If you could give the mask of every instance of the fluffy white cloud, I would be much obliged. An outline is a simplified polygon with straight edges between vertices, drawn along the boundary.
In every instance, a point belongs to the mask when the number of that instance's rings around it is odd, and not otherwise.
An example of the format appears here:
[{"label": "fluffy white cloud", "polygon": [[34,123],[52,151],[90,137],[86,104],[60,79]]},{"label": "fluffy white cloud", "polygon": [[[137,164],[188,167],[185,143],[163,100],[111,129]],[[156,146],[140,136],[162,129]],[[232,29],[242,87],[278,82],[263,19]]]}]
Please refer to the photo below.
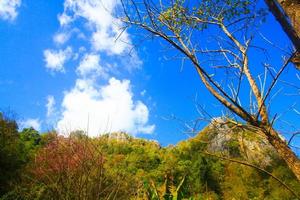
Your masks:
[{"label": "fluffy white cloud", "polygon": [[46,67],[52,71],[56,71],[63,72],[65,71],[64,66],[65,62],[71,58],[72,54],[72,48],[70,47],[68,47],[64,50],[58,50],[60,51],[50,50],[48,49],[44,51],[44,59],[46,63]]},{"label": "fluffy white cloud", "polygon": [[20,122],[20,127],[23,128],[27,128],[31,127],[38,131],[42,130],[41,129],[41,123],[39,119],[34,119],[31,118],[27,119],[23,121]]},{"label": "fluffy white cloud", "polygon": [[105,132],[126,131],[132,134],[143,133],[153,133],[155,126],[153,125],[148,125],[149,111],[145,104],[140,101],[133,101],[133,95],[130,89],[130,81],[126,80],[121,81],[114,78],[110,78],[108,85],[102,86],[98,91],[96,85],[90,80],[78,79],[74,88],[70,91],[66,92],[64,98],[62,106],[63,106],[62,118],[58,121],[57,128],[60,132],[65,134],[78,129],[87,130],[88,126],[88,132],[90,136],[96,136]]},{"label": "fluffy white cloud", "polygon": [[16,18],[18,14],[17,12],[17,8],[20,7],[21,3],[21,0],[1,0],[0,3],[0,18],[5,19],[3,20],[8,20],[12,21]]},{"label": "fluffy white cloud", "polygon": [[80,19],[84,19],[92,32],[92,36],[90,40],[92,46],[94,50],[104,52],[115,55],[121,54],[128,50],[130,41],[129,37],[127,32],[121,29],[122,25],[119,19],[114,17],[113,14],[115,10],[120,3],[118,0],[65,0],[64,5],[64,11],[58,18],[60,22],[61,26],[65,26],[80,18]]},{"label": "fluffy white cloud", "polygon": [[[130,80],[124,80],[122,81],[112,77],[112,74],[120,74],[120,71],[112,70],[113,66],[126,66],[124,69],[129,71],[138,67],[142,64],[136,52],[133,50],[130,57],[127,53],[132,50],[130,45],[131,41],[128,33],[120,29],[122,22],[113,15],[120,4],[119,0],[64,0],[64,12],[58,16],[61,27],[53,39],[60,49],[62,45],[72,45],[71,37],[76,36],[82,42],[88,42],[88,45],[84,45],[73,52],[71,48],[54,50],[45,50],[44,53],[47,68],[53,71],[59,71],[64,72],[64,65],[66,61],[72,58],[80,61],[76,70],[77,77],[74,86],[71,90],[65,92],[63,102],[54,110],[55,99],[49,96],[47,106],[47,118],[55,120],[50,121],[57,129],[61,133],[66,134],[78,129],[87,130],[90,136],[96,136],[104,132],[125,131],[131,134],[144,133],[153,133],[155,126],[148,124],[149,118],[149,109],[143,102],[134,100],[133,95],[130,89]],[[109,80],[106,85],[96,85],[100,78],[104,80]]]},{"label": "fluffy white cloud", "polygon": [[81,61],[78,68],[77,69],[78,74],[85,77],[90,76],[106,76],[106,74],[104,70],[100,65],[99,63],[100,61],[100,56],[96,54],[86,54]]}]

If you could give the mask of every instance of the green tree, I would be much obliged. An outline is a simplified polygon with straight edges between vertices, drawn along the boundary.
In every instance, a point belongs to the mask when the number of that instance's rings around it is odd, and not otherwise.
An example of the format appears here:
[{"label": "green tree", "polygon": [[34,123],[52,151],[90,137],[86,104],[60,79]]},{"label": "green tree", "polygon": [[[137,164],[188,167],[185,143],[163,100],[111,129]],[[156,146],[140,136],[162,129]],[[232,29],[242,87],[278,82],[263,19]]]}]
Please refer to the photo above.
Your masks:
[{"label": "green tree", "polygon": [[26,163],[30,161],[31,157],[34,156],[36,150],[37,151],[41,146],[41,140],[42,138],[38,131],[31,127],[32,128],[25,128],[19,133],[20,147],[22,158]]},{"label": "green tree", "polygon": [[20,152],[18,132],[18,128],[17,123],[13,120],[6,117],[0,112],[0,196],[9,190],[12,186],[12,181],[18,177],[20,169],[23,163],[20,157]]}]

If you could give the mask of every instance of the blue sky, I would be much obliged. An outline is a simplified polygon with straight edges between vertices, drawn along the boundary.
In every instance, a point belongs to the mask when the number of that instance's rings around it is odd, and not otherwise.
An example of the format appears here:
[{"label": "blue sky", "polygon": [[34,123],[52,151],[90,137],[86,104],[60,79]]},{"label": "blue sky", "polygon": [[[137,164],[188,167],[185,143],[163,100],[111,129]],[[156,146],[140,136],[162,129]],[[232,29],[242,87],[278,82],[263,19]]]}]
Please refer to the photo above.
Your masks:
[{"label": "blue sky", "polygon": [[[132,44],[137,41],[135,29],[126,31],[115,42],[121,23],[110,14],[119,6],[115,0],[105,1],[95,0],[93,5],[88,1],[79,0],[75,3],[69,0],[52,1],[46,0],[35,1],[31,0],[17,0],[9,1],[5,0],[0,2],[0,97],[0,109],[5,110],[10,109],[17,113],[20,126],[33,126],[41,131],[45,131],[55,128],[62,132],[67,132],[77,129],[88,129],[89,133],[94,136],[102,132],[123,130],[139,137],[155,139],[164,145],[173,144],[188,137],[183,131],[182,121],[189,122],[199,116],[195,108],[195,100],[213,116],[221,116],[223,109],[206,91],[197,76],[193,68],[187,63],[181,69],[181,59],[164,59],[172,56],[174,52],[168,52],[162,49],[159,40],[147,41],[137,48],[133,48]],[[282,95],[273,102],[271,112],[273,116],[277,113],[284,113],[276,127],[286,132],[300,129],[297,115],[299,99],[292,88],[284,88]],[[269,39],[286,49],[290,46],[289,41],[273,18],[269,16],[266,24],[261,31]],[[270,50],[269,62],[275,65],[282,62],[281,53],[276,50]],[[299,85],[295,70],[291,67],[284,75],[283,78]],[[253,65],[261,65],[262,57],[254,56]],[[288,112],[284,112],[290,105],[295,105]],[[289,122],[295,127],[286,126],[285,120]],[[258,45],[263,42],[258,40]],[[203,126],[208,122],[204,121]]]}]

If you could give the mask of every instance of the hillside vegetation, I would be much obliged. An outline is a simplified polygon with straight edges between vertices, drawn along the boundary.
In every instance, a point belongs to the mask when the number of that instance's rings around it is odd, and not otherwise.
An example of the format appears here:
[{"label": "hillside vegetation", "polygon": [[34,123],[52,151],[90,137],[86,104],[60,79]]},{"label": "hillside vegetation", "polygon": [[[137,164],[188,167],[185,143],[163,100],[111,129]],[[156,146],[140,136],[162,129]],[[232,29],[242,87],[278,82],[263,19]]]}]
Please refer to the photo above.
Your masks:
[{"label": "hillside vegetation", "polygon": [[[254,199],[289,200],[298,198],[287,187],[296,193],[300,191],[300,184],[264,137],[255,133],[255,130],[232,123],[217,120],[206,127],[193,138],[179,143],[175,146],[161,147],[157,142],[132,137],[124,133],[116,133],[106,134],[96,138],[89,138],[81,131],[72,132],[68,137],[60,136],[55,131],[41,134],[31,128],[25,129],[19,132],[15,122],[0,115],[0,200],[46,199],[76,199],[80,200],[109,199],[125,200],[136,199],[163,200],[187,199],[191,200],[212,199]],[[272,176],[261,170],[266,170],[286,184],[286,187]],[[240,162],[228,161],[227,157]],[[257,168],[249,166],[242,163],[249,163]]]}]

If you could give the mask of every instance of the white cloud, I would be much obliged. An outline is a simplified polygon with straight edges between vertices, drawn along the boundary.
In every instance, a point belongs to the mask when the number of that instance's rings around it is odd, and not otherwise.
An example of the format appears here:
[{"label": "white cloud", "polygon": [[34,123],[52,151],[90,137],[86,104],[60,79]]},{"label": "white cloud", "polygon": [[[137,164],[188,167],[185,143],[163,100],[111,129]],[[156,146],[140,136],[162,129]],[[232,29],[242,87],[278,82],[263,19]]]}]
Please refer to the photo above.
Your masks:
[{"label": "white cloud", "polygon": [[[125,66],[124,68],[129,71],[139,67],[142,63],[135,51],[131,49],[131,42],[129,34],[125,31],[120,36],[122,24],[120,20],[113,16],[120,4],[119,0],[64,0],[64,12],[58,16],[61,27],[53,38],[54,42],[58,45],[66,44],[70,46],[74,35],[82,42],[89,42],[73,52],[71,48],[54,50],[45,50],[44,52],[46,67],[51,70],[64,72],[64,64],[70,59],[79,61],[76,71],[77,78],[74,87],[70,90],[65,92],[60,108],[54,109],[54,97],[48,97],[47,108],[47,117],[52,119],[58,131],[65,134],[77,129],[88,130],[90,136],[96,136],[104,132],[125,131],[131,134],[146,133],[153,133],[155,126],[148,124],[149,118],[149,109],[144,103],[133,99],[129,80],[119,80],[116,78],[112,78],[112,74],[119,74],[121,73],[111,66]],[[106,85],[97,85],[100,79],[109,80]],[[131,57],[127,54],[132,51]]]},{"label": "white cloud", "polygon": [[88,126],[88,131],[90,136],[96,136],[104,132],[126,131],[132,134],[143,133],[153,133],[155,126],[153,125],[148,125],[149,111],[146,105],[139,101],[133,101],[133,95],[130,89],[130,81],[126,80],[121,81],[114,78],[110,78],[108,85],[102,86],[98,91],[96,85],[90,80],[78,79],[74,88],[70,91],[66,92],[64,98],[62,106],[63,108],[62,116],[57,125],[58,130],[63,133],[68,133],[74,130],[81,129],[86,130]]},{"label": "white cloud", "polygon": [[68,24],[72,21],[71,17],[69,16],[65,13],[64,13],[60,15],[59,14],[58,19],[59,21],[61,26],[64,26]]},{"label": "white cloud", "polygon": [[18,15],[17,10],[21,5],[21,0],[1,0],[0,3],[0,18],[4,19],[5,20],[14,21],[17,16]]},{"label": "white cloud", "polygon": [[105,52],[110,54],[117,55],[124,53],[129,47],[130,39],[127,32],[121,29],[122,25],[119,19],[114,17],[113,14],[115,10],[120,3],[118,0],[93,0],[95,1],[87,0],[65,0],[64,5],[64,11],[58,18],[60,22],[61,26],[65,26],[78,19],[84,19],[92,32],[92,36],[90,40],[92,47],[97,51]]},{"label": "white cloud", "polygon": [[55,100],[53,96],[49,95],[47,98],[47,102],[46,106],[47,110],[47,116],[48,118],[52,116],[55,112]]},{"label": "white cloud", "polygon": [[64,50],[58,50],[60,51],[50,50],[48,49],[44,51],[44,59],[46,63],[46,67],[52,71],[56,71],[63,72],[65,71],[64,66],[65,62],[71,58],[72,54],[72,48],[70,47],[68,47]]},{"label": "white cloud", "polygon": [[83,40],[85,39],[85,35],[76,27],[75,27],[71,29],[67,28],[64,28],[60,30],[53,36],[53,40],[57,45],[61,45],[64,44],[69,41],[70,38],[74,35],[76,35],[78,39],[82,39]]},{"label": "white cloud", "polygon": [[[130,42],[128,36],[126,32],[123,32],[121,36],[117,39],[118,35],[118,33],[119,35],[121,30],[116,27],[111,27],[115,30],[112,32],[106,32],[109,30],[104,31],[102,30],[98,30],[98,31],[93,33],[92,40],[91,40],[93,48],[98,51],[106,51],[111,54],[121,54],[125,52],[125,50],[129,50],[130,49],[129,42]],[[129,53],[128,51],[126,52]]]},{"label": "white cloud", "polygon": [[59,45],[66,43],[69,39],[70,38],[70,34],[69,34],[66,32],[61,32],[56,34],[55,34],[53,38],[54,42]]},{"label": "white cloud", "polygon": [[86,77],[87,76],[98,76],[103,75],[101,76],[106,76],[106,74],[104,70],[100,65],[99,63],[100,61],[100,56],[95,54],[86,54],[81,61],[78,68],[77,69],[77,73],[78,71],[79,75]]},{"label": "white cloud", "polygon": [[41,129],[41,123],[39,119],[34,119],[30,118],[25,120],[20,122],[20,126],[22,129],[25,128],[29,128],[31,127],[38,131],[42,130]]}]

